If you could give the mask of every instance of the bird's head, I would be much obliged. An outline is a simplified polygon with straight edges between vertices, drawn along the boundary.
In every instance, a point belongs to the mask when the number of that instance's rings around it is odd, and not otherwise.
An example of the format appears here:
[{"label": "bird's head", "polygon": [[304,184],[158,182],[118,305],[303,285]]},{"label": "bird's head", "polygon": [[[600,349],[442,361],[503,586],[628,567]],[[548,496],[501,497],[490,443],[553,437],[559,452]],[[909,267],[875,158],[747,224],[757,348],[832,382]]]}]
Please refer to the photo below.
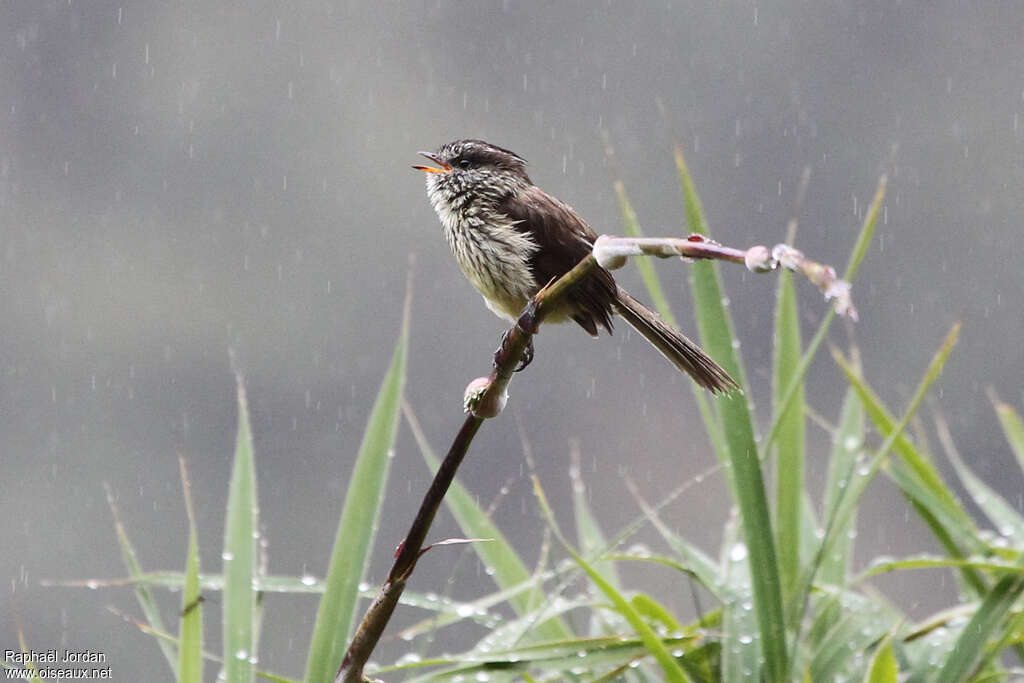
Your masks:
[{"label": "bird's head", "polygon": [[532,184],[525,170],[526,162],[523,158],[508,150],[477,139],[465,139],[451,142],[441,146],[436,152],[419,152],[437,166],[416,165],[412,167],[427,174],[428,188],[448,187],[458,190],[477,187],[483,189],[492,187],[496,190],[517,184]]}]

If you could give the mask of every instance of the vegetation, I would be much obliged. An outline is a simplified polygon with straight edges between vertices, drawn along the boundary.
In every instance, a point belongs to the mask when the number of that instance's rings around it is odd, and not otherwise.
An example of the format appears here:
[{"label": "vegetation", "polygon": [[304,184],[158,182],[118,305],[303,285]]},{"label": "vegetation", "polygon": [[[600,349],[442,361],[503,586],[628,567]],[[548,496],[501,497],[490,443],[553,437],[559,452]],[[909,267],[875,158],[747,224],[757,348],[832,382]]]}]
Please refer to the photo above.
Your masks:
[{"label": "vegetation", "polygon": [[[997,531],[980,529],[939,472],[923,428],[906,433],[957,340],[958,324],[936,346],[906,407],[893,412],[865,380],[856,348],[831,353],[847,382],[842,410],[830,423],[804,404],[804,376],[835,316],[829,310],[806,346],[802,343],[793,277],[782,271],[777,287],[772,414],[763,438],[755,439],[756,416],[747,394],[714,398],[695,392],[708,439],[724,471],[735,510],[722,531],[719,552],[711,555],[668,528],[659,511],[701,480],[684,481],[672,495],[652,504],[630,485],[638,515],[633,523],[611,533],[601,529],[590,509],[579,468],[573,468],[574,533],[566,532],[548,505],[541,481],[534,479],[537,507],[567,559],[532,571],[469,492],[456,481],[444,500],[467,538],[472,547],[495,581],[495,593],[467,603],[404,592],[399,609],[427,609],[429,617],[401,633],[409,652],[398,661],[366,672],[388,680],[667,681],[998,681],[1020,674],[1005,664],[1024,656],[1024,613],[1018,601],[1024,589],[1024,516],[980,479],[962,462],[940,417],[934,428],[965,489]],[[269,576],[260,560],[254,456],[243,383],[239,382],[237,447],[228,500],[222,574],[200,573],[196,530],[183,467],[190,530],[184,572],[144,573],[115,509],[124,562],[141,607],[144,630],[156,638],[172,671],[181,683],[201,682],[204,660],[228,681],[291,680],[258,670],[256,663],[264,592],[323,593],[303,679],[308,683],[332,682],[360,614],[359,599],[377,595],[361,585],[387,483],[390,452],[401,415],[408,334],[404,324],[355,462],[327,578]],[[877,558],[854,569],[851,559],[861,495],[879,474],[891,479],[944,551],[941,555]],[[691,266],[693,303],[704,348],[744,387],[748,386],[716,263],[700,262]],[[961,588],[959,601],[927,619],[916,622],[864,583],[874,575],[947,567]],[[654,563],[678,572],[681,585],[698,585],[706,611],[696,622],[683,620],[641,587],[622,580],[620,570],[636,563]],[[804,464],[808,457],[805,436],[808,414],[832,432],[826,486],[816,500],[805,487]],[[416,639],[467,620],[486,633],[464,653],[423,658]],[[203,652],[203,594],[222,591],[223,652],[218,656]],[[886,192],[883,177],[855,243],[844,278],[852,282],[868,248]],[[689,231],[708,234],[707,223],[681,152],[676,155]],[[1015,410],[993,395],[992,400],[1013,453],[1024,468],[1024,426]],[[165,629],[151,594],[157,588],[183,589],[177,636]],[[645,525],[657,530],[664,542],[658,550],[637,550],[628,540]],[[404,412],[427,465],[436,470],[439,462],[407,405]],[[652,300],[672,319],[654,270],[638,261]],[[616,185],[627,232],[639,237],[640,229],[622,183]],[[870,431],[878,434],[878,447],[868,447]]]}]

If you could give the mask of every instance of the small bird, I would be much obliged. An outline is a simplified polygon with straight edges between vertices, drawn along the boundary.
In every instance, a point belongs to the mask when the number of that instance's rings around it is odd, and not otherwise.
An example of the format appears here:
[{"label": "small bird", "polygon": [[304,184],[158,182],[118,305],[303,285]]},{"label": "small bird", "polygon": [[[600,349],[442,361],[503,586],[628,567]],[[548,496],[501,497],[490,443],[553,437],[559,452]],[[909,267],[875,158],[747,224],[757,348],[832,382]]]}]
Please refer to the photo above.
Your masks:
[{"label": "small bird", "polygon": [[[442,224],[444,234],[466,278],[483,297],[488,308],[501,318],[514,323],[528,302],[546,283],[566,273],[589,254],[598,235],[570,206],[535,186],[527,174],[525,160],[511,151],[475,138],[448,142],[435,152],[418,152],[437,166],[412,166],[426,173],[427,194]],[[696,344],[623,289],[604,268],[596,267],[568,293],[562,306],[545,317],[549,322],[575,321],[594,338],[602,327],[611,334],[613,313],[619,314],[680,370],[690,375],[698,384],[716,394],[738,388],[734,380]]]}]

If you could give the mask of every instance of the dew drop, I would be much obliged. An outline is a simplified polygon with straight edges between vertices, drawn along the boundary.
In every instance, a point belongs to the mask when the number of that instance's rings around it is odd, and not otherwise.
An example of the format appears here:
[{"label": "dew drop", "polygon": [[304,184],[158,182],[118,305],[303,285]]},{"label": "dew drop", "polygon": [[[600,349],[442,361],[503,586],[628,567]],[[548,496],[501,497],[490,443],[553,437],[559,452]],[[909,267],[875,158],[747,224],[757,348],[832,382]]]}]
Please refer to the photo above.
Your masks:
[{"label": "dew drop", "polygon": [[730,560],[734,562],[740,562],[747,558],[747,548],[745,544],[741,542],[737,542],[730,550],[729,555]]}]

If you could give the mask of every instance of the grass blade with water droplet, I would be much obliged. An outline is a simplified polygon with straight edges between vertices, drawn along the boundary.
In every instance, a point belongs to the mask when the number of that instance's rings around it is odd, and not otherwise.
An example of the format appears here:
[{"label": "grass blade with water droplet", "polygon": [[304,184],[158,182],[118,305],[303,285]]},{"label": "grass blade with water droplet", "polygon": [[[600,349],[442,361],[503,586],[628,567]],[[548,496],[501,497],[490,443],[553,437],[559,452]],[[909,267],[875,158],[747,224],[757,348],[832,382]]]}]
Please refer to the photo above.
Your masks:
[{"label": "grass blade with water droplet", "polygon": [[359,592],[358,587],[365,571],[378,520],[390,463],[389,455],[394,443],[404,382],[408,340],[408,316],[406,316],[388,370],[374,404],[351,475],[335,540],[326,581],[326,588],[320,602],[307,662],[305,683],[329,683],[333,681],[347,645]]},{"label": "grass blade with water droplet", "polygon": [[202,642],[203,636],[201,594],[200,590],[198,536],[191,496],[191,489],[183,457],[179,460],[186,510],[189,522],[189,537],[182,595],[182,609],[179,631],[178,662],[178,683],[202,683],[203,660],[202,655]]},{"label": "grass blade with water droplet", "polygon": [[[126,529],[121,519],[111,488],[105,482],[104,486],[108,502],[114,521],[117,538],[121,549],[122,560],[131,578],[137,581],[134,588],[137,599],[149,625],[159,631],[165,631],[158,607],[147,583],[140,580],[145,576],[133,545],[127,534]],[[177,676],[177,655],[172,645],[162,640],[158,643],[173,672]],[[100,584],[94,582],[86,582],[86,586],[95,587]]]},{"label": "grass blade with water droplet", "polygon": [[256,576],[258,515],[253,445],[244,382],[239,374],[237,383],[238,424],[235,453],[228,496],[223,557],[224,570],[223,609],[223,675],[227,683],[248,683],[253,680],[254,662],[256,607],[256,592],[253,582]]},{"label": "grass blade with water droplet", "polygon": [[533,480],[535,493],[547,523],[563,546],[577,564],[597,587],[611,602],[615,610],[623,616],[641,639],[648,651],[662,668],[665,676],[664,680],[674,683],[683,683],[686,679],[686,674],[655,632],[637,612],[626,598],[620,593],[569,544],[558,526],[538,479],[534,475]]},{"label": "grass blade with water droplet", "polygon": [[[747,392],[717,397],[716,403],[729,453],[729,474],[732,480],[749,553],[754,602],[760,632],[766,680],[781,681],[787,678],[787,644],[780,575],[767,496],[755,441],[748,387],[738,351],[732,319],[724,301],[723,287],[716,262],[694,263],[691,270],[692,293],[701,342],[707,351]],[[675,157],[683,193],[685,211],[690,229],[695,232],[708,235],[707,224],[701,203],[681,151],[677,146]]]},{"label": "grass blade with water droplet", "polygon": [[[509,589],[532,581],[531,573],[499,528],[477,503],[473,495],[459,481],[454,480],[445,496],[445,505],[452,513],[464,534],[475,537],[493,539],[493,542],[473,544],[473,549],[485,566],[492,570],[495,583],[502,589]],[[432,473],[436,473],[441,461],[428,443],[410,406],[405,406],[405,415],[421,453]],[[539,586],[528,589],[509,598],[509,603],[519,616],[529,613],[547,600]],[[572,638],[572,632],[562,619],[551,619],[536,625],[534,632],[537,637],[546,640]]]},{"label": "grass blade with water droplet", "polygon": [[778,436],[775,443],[776,453],[775,468],[776,490],[776,528],[780,575],[785,594],[790,594],[795,587],[801,567],[802,504],[804,497],[805,422],[804,415],[804,389],[802,380],[797,379],[796,392],[785,408],[782,404],[791,378],[796,377],[801,356],[800,329],[795,289],[791,272],[785,269],[779,275],[777,292],[773,357],[773,402],[779,417]]}]

